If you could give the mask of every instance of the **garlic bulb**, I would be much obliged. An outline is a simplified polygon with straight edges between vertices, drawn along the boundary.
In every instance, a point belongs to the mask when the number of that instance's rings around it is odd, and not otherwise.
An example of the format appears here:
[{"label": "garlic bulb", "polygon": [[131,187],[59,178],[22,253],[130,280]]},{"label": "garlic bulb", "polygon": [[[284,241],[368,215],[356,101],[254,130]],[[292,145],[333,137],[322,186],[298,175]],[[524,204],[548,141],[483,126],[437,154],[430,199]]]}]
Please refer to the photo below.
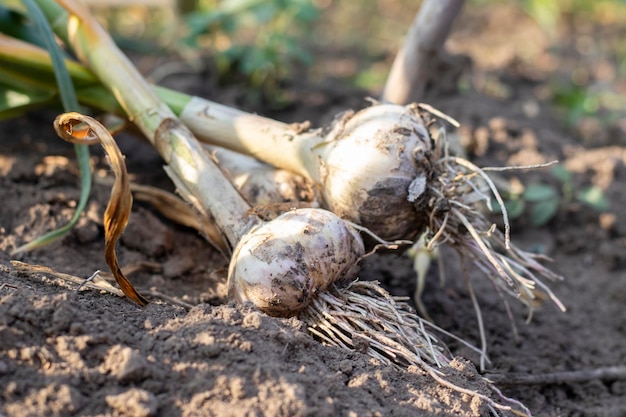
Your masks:
[{"label": "garlic bulb", "polygon": [[273,220],[259,225],[243,236],[234,251],[229,270],[229,296],[238,302],[251,301],[261,310],[270,315],[285,317],[295,315],[308,304],[317,293],[327,288],[329,284],[341,279],[349,280],[354,279],[359,269],[358,262],[364,251],[363,243],[358,233],[347,223],[329,211],[312,208],[294,210],[284,213]]},{"label": "garlic bulb", "polygon": [[432,147],[430,136],[415,107],[382,104],[368,107],[353,115],[336,120],[330,133],[326,134],[324,142],[311,150],[320,157],[319,181],[322,185],[323,198],[327,208],[342,217],[364,226],[382,238],[388,240],[412,238],[423,230],[416,230],[416,226],[421,228],[420,214],[409,200],[410,185],[416,181],[426,184],[428,170],[419,157]]}]

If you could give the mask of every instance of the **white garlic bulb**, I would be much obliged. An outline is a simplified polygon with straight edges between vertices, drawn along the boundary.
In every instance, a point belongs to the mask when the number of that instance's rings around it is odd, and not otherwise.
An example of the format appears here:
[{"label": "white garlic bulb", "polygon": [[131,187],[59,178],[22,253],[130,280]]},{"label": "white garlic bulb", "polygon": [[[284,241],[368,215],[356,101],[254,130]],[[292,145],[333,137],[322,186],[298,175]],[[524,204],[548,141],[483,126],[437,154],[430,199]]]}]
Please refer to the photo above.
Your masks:
[{"label": "white garlic bulb", "polygon": [[351,116],[335,121],[332,129],[322,144],[316,145],[313,151],[320,157],[320,171],[319,180],[322,185],[323,198],[327,208],[342,217],[366,227],[382,238],[388,240],[412,238],[420,231],[416,227],[423,223],[413,204],[409,200],[409,188],[414,181],[423,177],[422,183],[426,182],[427,167],[420,166],[425,162],[419,157],[432,147],[430,136],[416,110],[410,106],[382,104],[368,107]]},{"label": "white garlic bulb", "polygon": [[304,308],[319,291],[323,291],[331,283],[341,279],[351,280],[356,276],[359,267],[358,262],[364,252],[363,243],[358,233],[347,223],[333,213],[321,209],[309,208],[295,210],[284,213],[273,220],[259,225],[243,236],[234,251],[229,268],[229,296],[237,302],[251,301],[261,310],[270,315],[285,317],[294,315]]}]

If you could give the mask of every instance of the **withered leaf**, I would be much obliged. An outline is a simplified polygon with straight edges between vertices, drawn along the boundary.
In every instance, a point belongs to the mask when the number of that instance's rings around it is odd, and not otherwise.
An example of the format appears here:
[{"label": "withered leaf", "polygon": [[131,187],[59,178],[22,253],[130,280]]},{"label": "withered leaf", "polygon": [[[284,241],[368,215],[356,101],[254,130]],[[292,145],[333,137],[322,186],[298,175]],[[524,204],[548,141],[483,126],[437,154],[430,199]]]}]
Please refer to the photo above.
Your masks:
[{"label": "withered leaf", "polygon": [[132,206],[132,195],[130,189],[130,184],[123,156],[111,134],[101,123],[91,117],[74,112],[58,115],[54,122],[54,127],[58,135],[66,141],[77,144],[101,144],[108,157],[111,168],[114,174],[115,181],[112,187],[110,199],[104,214],[105,244],[105,259],[121,290],[128,298],[144,307],[148,302],[142,295],[138,293],[130,282],[121,271],[115,248],[116,243],[127,225]]}]

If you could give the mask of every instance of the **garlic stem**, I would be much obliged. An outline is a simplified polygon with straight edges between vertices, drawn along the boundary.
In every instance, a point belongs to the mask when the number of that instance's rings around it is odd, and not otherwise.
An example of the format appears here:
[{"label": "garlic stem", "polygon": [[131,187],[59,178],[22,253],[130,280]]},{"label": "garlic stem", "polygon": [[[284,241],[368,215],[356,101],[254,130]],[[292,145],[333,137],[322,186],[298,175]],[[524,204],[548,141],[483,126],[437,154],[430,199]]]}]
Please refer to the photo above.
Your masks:
[{"label": "garlic stem", "polygon": [[297,126],[284,123],[235,109],[194,96],[190,98],[180,114],[181,120],[204,142],[230,149],[239,153],[250,155],[271,165],[292,171],[315,181],[319,181],[319,160],[309,150],[323,142],[324,138],[315,133],[305,133],[299,132]]},{"label": "garlic stem", "polygon": [[[134,122],[155,147],[176,177],[177,185],[190,201],[197,201],[196,205],[199,210],[209,210],[232,246],[256,223],[256,218],[248,214],[250,206],[224,177],[221,171],[205,152],[200,144],[188,128],[178,121],[173,111],[159,99],[149,85],[126,56],[118,48],[106,32],[84,7],[71,0],[60,0],[58,1],[69,13],[66,26],[69,41],[75,52],[83,62],[87,63],[103,84],[109,88],[126,112],[130,120]],[[36,0],[47,11],[52,7],[51,2],[46,0]]]}]

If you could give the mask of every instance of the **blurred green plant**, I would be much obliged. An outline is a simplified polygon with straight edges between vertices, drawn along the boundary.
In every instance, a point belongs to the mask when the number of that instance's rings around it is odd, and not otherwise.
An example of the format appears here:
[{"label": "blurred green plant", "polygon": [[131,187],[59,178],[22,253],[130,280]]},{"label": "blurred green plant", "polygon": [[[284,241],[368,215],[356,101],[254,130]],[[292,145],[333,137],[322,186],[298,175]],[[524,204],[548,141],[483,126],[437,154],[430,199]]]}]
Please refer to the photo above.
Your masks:
[{"label": "blurred green plant", "polygon": [[591,92],[588,88],[571,83],[560,83],[553,86],[553,100],[557,106],[564,110],[565,114],[565,119],[568,125],[574,126],[582,118],[586,116],[591,116],[597,113],[599,108],[600,94]]},{"label": "blurred green plant", "polygon": [[[626,100],[621,92],[616,92],[609,83],[600,79],[595,75],[599,65],[614,65],[616,70],[614,78],[618,79],[626,75],[626,43],[623,39],[624,28],[626,24],[626,0],[516,0],[520,6],[553,40],[556,55],[560,57],[572,54],[572,50],[562,50],[568,47],[576,51],[577,68],[568,72],[569,79],[564,79],[565,73],[557,74],[558,79],[552,78],[551,86],[553,101],[563,111],[566,124],[576,128],[585,117],[592,117],[605,125],[623,117]],[[562,27],[570,28],[563,37]],[[614,34],[607,37],[603,35],[607,31]],[[586,74],[581,78],[576,76]],[[600,64],[600,60],[607,61]]]},{"label": "blurred green plant", "polygon": [[290,73],[296,63],[311,65],[312,58],[302,45],[303,38],[319,15],[319,10],[312,0],[232,0],[228,1],[204,1],[199,3],[197,9],[185,15],[187,33],[183,40],[185,46],[209,51],[217,67],[222,82],[245,82],[246,86],[252,88],[251,97],[258,99],[269,98],[271,103],[276,104],[281,103],[280,84]]},{"label": "blurred green plant", "polygon": [[[573,182],[572,173],[562,166],[556,166],[551,169],[551,173],[560,186],[556,186],[545,183],[533,183],[525,187],[521,193],[507,193],[505,200],[505,206],[510,219],[518,218],[526,214],[531,225],[535,227],[540,227],[545,225],[555,217],[560,211],[565,209],[575,202],[583,204],[601,212],[608,210],[608,201],[602,189],[593,185],[576,190]],[[500,207],[494,204],[494,212],[501,212]]]},{"label": "blurred green plant", "polygon": [[[549,32],[555,31],[564,18],[575,17],[581,17],[588,21],[596,21],[604,19],[609,15],[612,19],[626,19],[626,0],[516,0],[516,3],[545,30]],[[485,5],[491,3],[503,3],[503,0],[473,0],[472,3],[476,3],[480,5]]]},{"label": "blurred green plant", "polygon": [[571,81],[561,81],[552,83],[552,100],[561,111],[568,126],[577,127],[583,118],[593,118],[605,126],[615,122],[624,116],[624,109],[626,109],[626,98],[618,91],[613,90],[610,84],[579,85]]},{"label": "blurred green plant", "polygon": [[550,33],[554,33],[564,18],[575,17],[582,17],[588,20],[597,20],[608,13],[622,13],[626,11],[626,0],[516,0],[530,17],[534,19],[543,29]]}]

